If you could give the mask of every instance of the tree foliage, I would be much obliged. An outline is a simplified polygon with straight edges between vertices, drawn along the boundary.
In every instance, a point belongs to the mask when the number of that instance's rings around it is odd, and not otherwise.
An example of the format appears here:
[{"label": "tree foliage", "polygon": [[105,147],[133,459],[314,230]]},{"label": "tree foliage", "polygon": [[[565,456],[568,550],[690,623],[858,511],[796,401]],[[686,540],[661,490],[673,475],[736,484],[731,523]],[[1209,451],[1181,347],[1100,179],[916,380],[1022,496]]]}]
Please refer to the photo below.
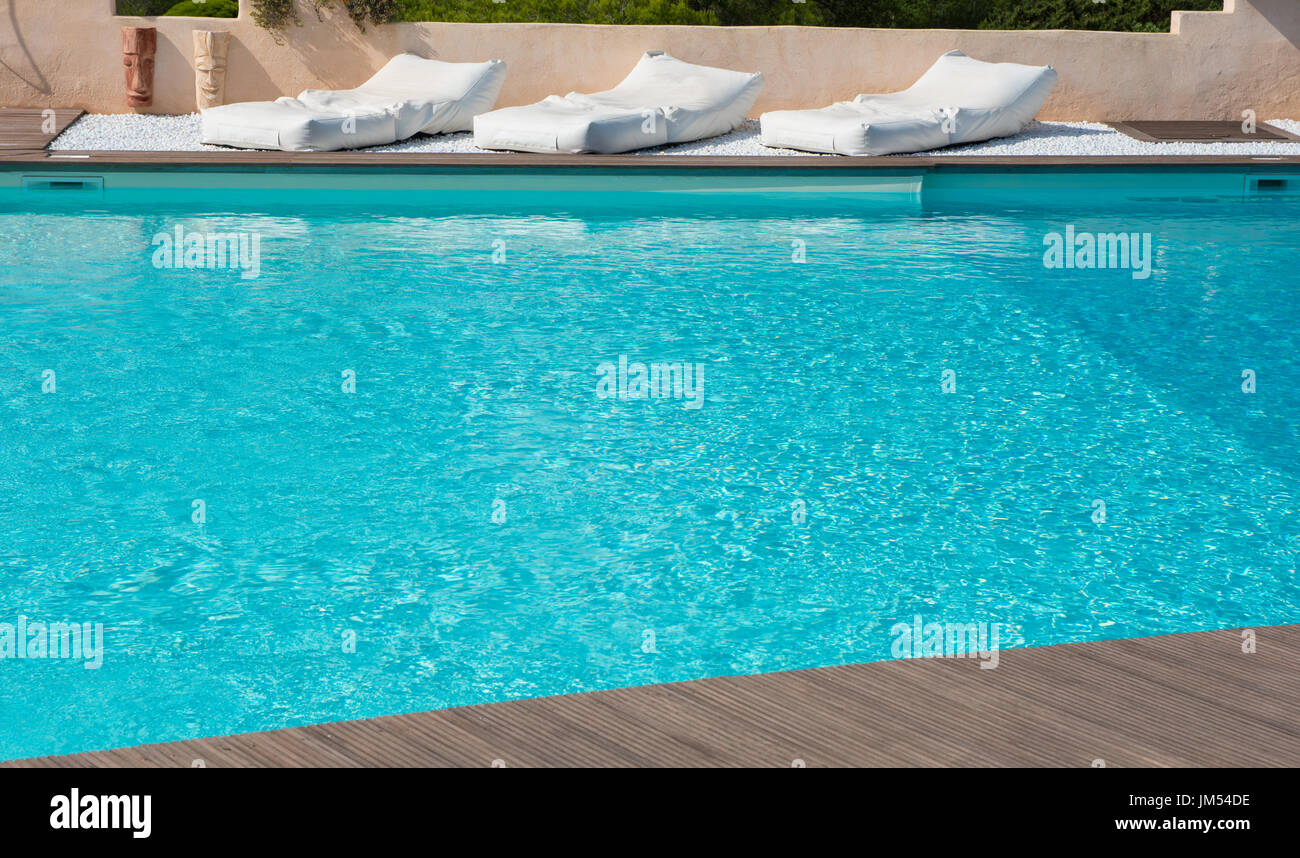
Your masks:
[{"label": "tree foliage", "polygon": [[1223,0],[977,0],[753,0],[507,0],[502,4],[489,0],[397,0],[397,20],[428,20],[470,22],[544,22],[615,24],[711,24],[729,26],[817,25],[842,27],[1000,29],[1067,29],[1168,31],[1172,10],[1222,10]]},{"label": "tree foliage", "polygon": [[252,18],[258,25],[271,30],[283,30],[291,24],[301,24],[299,5],[308,6],[318,14],[323,6],[336,1],[343,6],[356,24],[364,30],[366,23],[386,23],[395,19],[398,13],[400,0],[252,0]]},{"label": "tree foliage", "polygon": [[[324,3],[340,3],[360,26],[390,21],[529,22],[751,26],[798,25],[889,28],[1076,29],[1167,32],[1172,10],[1223,10],[1223,0],[980,0],[704,0],[418,0],[253,0],[253,19],[262,26],[280,30],[299,21],[300,8],[319,10]],[[177,0],[116,0],[119,15],[162,15],[177,4]],[[203,5],[190,0],[184,5],[215,6],[236,0],[209,0]]]},{"label": "tree foliage", "polygon": [[168,16],[180,16],[226,18],[233,18],[238,16],[238,0],[185,0],[173,4],[164,14]]},{"label": "tree foliage", "polygon": [[399,0],[399,19],[411,21],[492,22],[542,22],[635,25],[639,24],[716,25],[720,21],[707,11],[695,8],[685,0],[508,0],[504,3],[496,3],[491,0]]},{"label": "tree foliage", "polygon": [[158,16],[163,15],[171,8],[177,4],[177,0],[116,0],[116,14],[126,16]]},{"label": "tree foliage", "polygon": [[398,11],[399,0],[340,0],[355,23],[363,29],[367,23],[386,23],[395,19]]},{"label": "tree foliage", "polygon": [[1092,0],[998,0],[989,4],[991,8],[981,23],[981,27],[993,29],[1073,29],[1135,31],[1168,31],[1173,10],[1223,10],[1223,0],[1107,0],[1098,4]]}]

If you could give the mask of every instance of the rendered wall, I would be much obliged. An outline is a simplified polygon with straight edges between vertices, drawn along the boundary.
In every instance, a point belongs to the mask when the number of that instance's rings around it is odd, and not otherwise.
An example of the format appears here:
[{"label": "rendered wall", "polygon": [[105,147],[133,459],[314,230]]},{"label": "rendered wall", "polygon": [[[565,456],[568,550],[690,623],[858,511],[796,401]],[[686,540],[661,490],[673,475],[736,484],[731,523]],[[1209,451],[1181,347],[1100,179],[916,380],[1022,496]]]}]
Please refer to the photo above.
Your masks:
[{"label": "rendered wall", "polygon": [[1000,31],[588,26],[584,25],[403,23],[358,30],[341,9],[327,9],[323,22],[304,7],[304,26],[290,28],[281,44],[249,19],[250,0],[241,0],[238,19],[134,18],[114,16],[114,0],[8,0],[0,17],[0,106],[80,107],[92,112],[126,112],[119,29],[125,25],[158,27],[154,102],[147,112],[182,113],[195,111],[191,29],[214,29],[232,32],[226,101],[269,99],[305,89],[355,87],[394,54],[405,50],[453,62],[503,58],[511,70],[498,107],[534,101],[548,94],[605,89],[618,82],[644,50],[657,47],[688,61],[765,73],[768,85],[754,110],[820,106],[865,91],[888,91],[906,87],[942,53],[956,47],[980,59],[1054,65],[1060,73],[1059,84],[1040,116],[1045,119],[1238,119],[1244,109],[1255,109],[1260,119],[1300,117],[1300,0],[1225,0],[1225,12],[1175,12],[1171,34],[1104,33],[1080,31]]}]

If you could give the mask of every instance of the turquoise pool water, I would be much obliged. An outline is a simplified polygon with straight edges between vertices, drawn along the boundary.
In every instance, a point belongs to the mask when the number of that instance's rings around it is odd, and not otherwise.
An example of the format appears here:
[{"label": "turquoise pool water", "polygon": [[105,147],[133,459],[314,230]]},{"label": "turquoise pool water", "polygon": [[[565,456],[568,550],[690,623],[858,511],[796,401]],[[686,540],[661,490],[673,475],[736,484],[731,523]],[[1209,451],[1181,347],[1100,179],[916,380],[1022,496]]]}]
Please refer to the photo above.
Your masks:
[{"label": "turquoise pool water", "polygon": [[[326,208],[309,192],[284,191],[213,208],[197,199],[49,204],[10,194],[0,204],[0,620],[103,623],[102,666],[73,659],[0,659],[0,759],[57,753],[609,687],[890,658],[895,622],[1000,622],[1003,648],[1300,621],[1296,560],[1300,544],[1300,203],[1275,200],[1063,198],[1046,202],[936,200],[826,205],[774,197],[733,207],[724,196],[660,208],[650,196],[602,200],[577,192],[460,212],[432,196],[416,207],[373,201]],[[1045,237],[1073,232],[1151,234],[1150,277],[1125,269],[1045,268]],[[195,233],[258,236],[258,273],[156,266],[156,236]],[[620,399],[619,360],[689,365],[696,395]]]}]

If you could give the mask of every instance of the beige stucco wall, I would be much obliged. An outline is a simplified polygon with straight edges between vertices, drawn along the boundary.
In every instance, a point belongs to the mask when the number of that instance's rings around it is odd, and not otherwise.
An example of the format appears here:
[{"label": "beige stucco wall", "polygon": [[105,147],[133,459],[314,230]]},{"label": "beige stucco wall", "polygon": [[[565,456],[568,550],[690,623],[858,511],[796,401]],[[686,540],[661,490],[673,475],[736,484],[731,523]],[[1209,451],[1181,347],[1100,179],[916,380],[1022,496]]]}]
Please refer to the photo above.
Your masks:
[{"label": "beige stucco wall", "polygon": [[906,87],[943,52],[957,47],[980,59],[1055,65],[1060,81],[1040,116],[1045,119],[1188,118],[1237,118],[1245,108],[1255,109],[1260,117],[1300,117],[1300,0],[1226,0],[1224,12],[1175,13],[1171,34],[1104,33],[1077,31],[978,31],[779,28],[634,27],[533,24],[393,24],[359,32],[341,9],[327,9],[322,21],[304,7],[304,26],[290,28],[281,44],[249,19],[250,0],[241,0],[239,19],[131,18],[113,16],[114,0],[6,0],[7,14],[0,18],[0,106],[80,107],[93,112],[126,112],[119,28],[126,24],[158,27],[155,97],[150,113],[194,112],[191,29],[228,29],[232,34],[226,101],[268,99],[309,88],[351,87],[363,81],[391,55],[406,50],[452,62],[504,58],[511,71],[498,106],[532,102],[552,93],[602,89],[616,84],[645,49],[659,48],[688,61],[765,73],[767,86],[754,110],[821,105],[865,91],[887,91]]}]

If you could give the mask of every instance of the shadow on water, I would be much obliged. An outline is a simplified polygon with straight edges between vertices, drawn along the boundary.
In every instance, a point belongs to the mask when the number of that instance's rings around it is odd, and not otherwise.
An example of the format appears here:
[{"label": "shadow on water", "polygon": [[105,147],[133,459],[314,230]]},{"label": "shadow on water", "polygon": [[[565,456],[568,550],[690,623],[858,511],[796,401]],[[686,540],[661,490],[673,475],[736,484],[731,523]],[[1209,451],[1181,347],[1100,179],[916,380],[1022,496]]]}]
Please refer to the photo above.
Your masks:
[{"label": "shadow on water", "polygon": [[[1236,439],[1268,468],[1300,480],[1300,307],[1291,296],[1300,282],[1295,249],[1300,246],[1300,207],[1248,205],[1156,206],[1143,210],[1074,209],[1024,225],[1025,255],[1038,260],[1044,252],[1043,237],[1073,223],[1079,232],[1151,232],[1154,261],[1150,277],[1141,280],[1126,270],[1061,270],[1035,266],[1028,282],[1007,285],[1044,317],[1060,322],[1133,373],[1176,413],[1205,417],[1226,437]],[[1254,374],[1255,393],[1245,392],[1247,369]]]}]

